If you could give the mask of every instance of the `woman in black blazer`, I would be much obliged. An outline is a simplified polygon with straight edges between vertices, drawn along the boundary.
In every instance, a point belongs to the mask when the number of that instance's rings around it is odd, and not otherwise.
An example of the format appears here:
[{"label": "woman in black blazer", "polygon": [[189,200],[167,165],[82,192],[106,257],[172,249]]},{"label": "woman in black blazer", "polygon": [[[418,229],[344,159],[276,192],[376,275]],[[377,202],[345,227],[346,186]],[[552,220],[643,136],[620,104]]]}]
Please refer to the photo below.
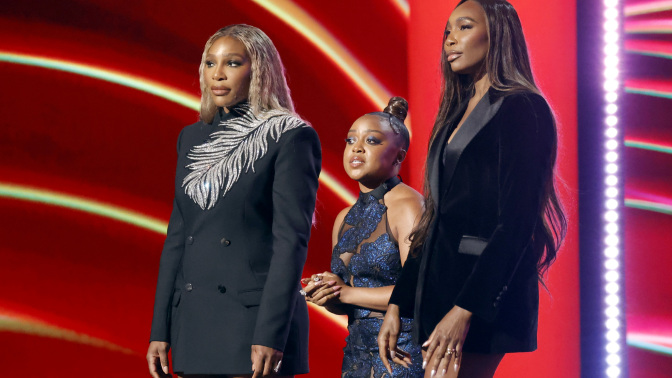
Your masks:
[{"label": "woman in black blazer", "polygon": [[176,144],[178,153],[174,204],[160,263],[150,342],[147,358],[151,375],[159,378],[168,374],[167,351],[172,348],[173,370],[180,376],[188,377],[193,374],[236,376],[266,376],[270,375],[291,376],[308,372],[308,315],[305,301],[299,294],[301,278],[312,221],[321,162],[321,152],[317,133],[295,114],[284,75],[284,67],[272,42],[261,30],[247,25],[232,25],[219,30],[206,43],[199,71],[202,95],[200,121],[183,129]]},{"label": "woman in black blazer", "polygon": [[[538,283],[554,259],[566,229],[566,221],[555,191],[553,176],[557,145],[557,134],[553,113],[535,86],[520,22],[514,8],[505,0],[462,0],[451,14],[445,30],[441,65],[443,73],[442,99],[431,137],[426,169],[425,190],[426,195],[425,212],[412,236],[411,250],[417,256],[407,262],[393,292],[387,314],[378,339],[381,357],[387,365],[390,352],[395,352],[400,314],[413,315],[415,322],[415,335],[424,348],[425,376],[466,377],[492,377],[505,353],[533,351],[537,348]],[[393,353],[393,361],[400,363]]]}]

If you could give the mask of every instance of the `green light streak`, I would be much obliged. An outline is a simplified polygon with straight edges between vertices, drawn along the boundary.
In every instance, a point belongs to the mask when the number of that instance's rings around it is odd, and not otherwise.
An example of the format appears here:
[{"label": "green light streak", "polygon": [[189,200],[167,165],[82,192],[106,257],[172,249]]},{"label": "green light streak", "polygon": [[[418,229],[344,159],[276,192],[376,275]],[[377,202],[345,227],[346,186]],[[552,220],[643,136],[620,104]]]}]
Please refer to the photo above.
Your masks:
[{"label": "green light streak", "polygon": [[641,200],[631,199],[625,199],[625,206],[638,209],[656,212],[668,215],[672,215],[672,206],[659,203]]},{"label": "green light streak", "polygon": [[625,32],[627,34],[672,34],[672,29],[662,28],[633,28],[631,29],[626,29]]},{"label": "green light streak", "polygon": [[665,153],[672,154],[672,146],[667,146],[663,145],[644,142],[625,140],[624,145],[627,147],[637,148],[647,150]]},{"label": "green light streak", "polygon": [[194,110],[200,110],[200,101],[198,97],[189,94],[148,80],[122,73],[86,65],[54,59],[42,57],[37,57],[0,51],[0,62],[6,62],[16,64],[40,67],[67,72],[97,79],[117,84],[128,87],[160,97]]},{"label": "green light streak", "polygon": [[85,198],[75,196],[51,191],[5,183],[0,183],[0,197],[12,198],[13,199],[39,203],[71,209],[123,222],[164,235],[166,234],[167,227],[167,223],[131,210]]},{"label": "green light streak", "polygon": [[636,88],[626,87],[625,90],[627,93],[638,94],[646,95],[655,97],[659,97],[663,98],[672,99],[672,93],[668,92],[658,91],[654,90],[640,89]]},{"label": "green light streak", "polygon": [[643,341],[631,337],[627,337],[627,344],[630,346],[650,351],[656,352],[661,354],[672,355],[672,348],[656,344]]},{"label": "green light streak", "polygon": [[672,54],[668,53],[658,52],[654,51],[638,50],[630,49],[626,49],[627,52],[641,55],[655,57],[659,57],[668,59],[672,59]]}]

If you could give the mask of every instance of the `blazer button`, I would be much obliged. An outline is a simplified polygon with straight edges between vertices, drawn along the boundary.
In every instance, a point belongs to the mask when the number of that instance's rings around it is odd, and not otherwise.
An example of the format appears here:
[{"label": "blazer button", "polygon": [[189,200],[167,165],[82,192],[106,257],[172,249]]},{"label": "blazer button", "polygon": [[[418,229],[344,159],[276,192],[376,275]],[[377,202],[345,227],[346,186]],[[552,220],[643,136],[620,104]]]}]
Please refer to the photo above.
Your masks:
[{"label": "blazer button", "polygon": [[192,243],[193,245],[193,240],[194,240],[193,236],[188,236],[186,239],[187,244],[191,245]]},{"label": "blazer button", "polygon": [[223,245],[228,247],[231,243],[231,241],[225,238],[222,238],[220,242]]},{"label": "blazer button", "polygon": [[220,285],[217,286],[218,289],[220,293],[224,294],[226,292],[226,288],[225,286],[220,284]]},{"label": "blazer button", "polygon": [[193,289],[193,285],[190,283],[186,283],[185,286],[185,288],[187,292],[191,292]]},{"label": "blazer button", "polygon": [[502,290],[505,292],[508,290],[508,287],[505,285]]},{"label": "blazer button", "polygon": [[493,305],[493,307],[498,307],[498,302],[494,302]]}]

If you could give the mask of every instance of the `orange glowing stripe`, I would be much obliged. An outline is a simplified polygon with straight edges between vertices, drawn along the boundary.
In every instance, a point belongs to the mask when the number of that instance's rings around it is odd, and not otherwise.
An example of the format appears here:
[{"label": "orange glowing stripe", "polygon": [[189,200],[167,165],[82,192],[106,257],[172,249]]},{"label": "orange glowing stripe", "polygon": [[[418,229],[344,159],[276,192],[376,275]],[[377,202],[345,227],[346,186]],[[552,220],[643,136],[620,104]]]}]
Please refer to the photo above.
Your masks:
[{"label": "orange glowing stripe", "polygon": [[82,333],[52,325],[39,320],[24,316],[9,313],[0,308],[0,332],[8,332],[24,334],[41,337],[56,339],[74,343],[81,344],[130,355],[138,354],[132,350],[118,345],[106,340],[98,338]]},{"label": "orange glowing stripe", "polygon": [[[87,65],[75,62],[39,56],[33,56],[4,51],[0,50],[0,61],[62,71],[114,83],[158,96],[193,110],[199,111],[200,105],[200,99],[196,96],[142,77],[136,76],[102,67]],[[350,206],[357,199],[323,168],[320,181],[346,203]]]},{"label": "orange glowing stripe", "polygon": [[393,3],[399,10],[404,16],[407,20],[410,16],[410,9],[409,4],[407,0],[392,0]]},{"label": "orange glowing stripe", "polygon": [[[289,0],[252,0],[280,19],[307,39],[335,63],[372,102],[377,110],[382,110],[387,104],[392,95],[345,47],[318,22],[301,8]],[[410,114],[405,122],[412,136]]]},{"label": "orange glowing stripe", "polygon": [[355,204],[357,198],[349,191],[336,179],[330,174],[323,169],[319,177],[320,182],[328,187],[340,198],[349,205]]},{"label": "orange glowing stripe", "polygon": [[334,314],[325,309],[324,307],[316,305],[310,302],[307,302],[310,308],[310,309],[314,310],[323,316],[329,319],[338,325],[346,329],[347,329],[347,316]]}]

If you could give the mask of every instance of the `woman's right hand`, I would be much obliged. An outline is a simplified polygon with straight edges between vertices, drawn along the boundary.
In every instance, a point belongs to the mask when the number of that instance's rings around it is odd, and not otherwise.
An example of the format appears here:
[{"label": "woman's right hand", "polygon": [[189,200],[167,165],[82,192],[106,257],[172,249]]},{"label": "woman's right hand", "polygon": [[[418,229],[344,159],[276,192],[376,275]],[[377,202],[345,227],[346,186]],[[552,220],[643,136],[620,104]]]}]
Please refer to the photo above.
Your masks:
[{"label": "woman's right hand", "polygon": [[392,371],[389,359],[396,363],[408,368],[411,361],[410,354],[402,349],[397,348],[397,343],[400,332],[401,324],[400,311],[398,306],[394,304],[389,304],[388,309],[386,313],[377,338],[379,349],[379,355],[388,372],[392,375]]},{"label": "woman's right hand", "polygon": [[156,341],[151,341],[148,350],[146,358],[148,363],[150,373],[153,378],[157,378],[172,377],[169,373],[168,352],[170,348],[170,344],[166,342]]},{"label": "woman's right hand", "polygon": [[[339,296],[342,285],[336,285],[337,281],[332,277],[338,277],[329,272],[325,272],[320,274],[315,274],[308,278],[303,278],[301,281],[302,284],[306,285],[303,289],[306,301],[313,303],[320,306],[325,306],[333,303],[327,303]],[[327,278],[332,278],[332,280],[324,279],[327,274],[331,275]]]}]

